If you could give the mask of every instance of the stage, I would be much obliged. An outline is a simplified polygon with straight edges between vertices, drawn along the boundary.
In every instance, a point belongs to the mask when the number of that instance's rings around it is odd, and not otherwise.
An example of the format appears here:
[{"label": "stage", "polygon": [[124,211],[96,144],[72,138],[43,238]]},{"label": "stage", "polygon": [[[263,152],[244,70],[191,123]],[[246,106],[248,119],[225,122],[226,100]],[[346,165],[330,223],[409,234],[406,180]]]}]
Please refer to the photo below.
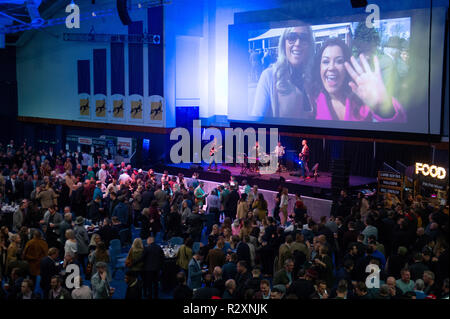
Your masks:
[{"label": "stage", "polygon": [[[200,179],[218,182],[229,182],[230,176],[235,176],[239,184],[245,179],[251,186],[255,184],[262,189],[276,191],[280,184],[284,180],[284,186],[288,187],[289,193],[294,194],[298,192],[302,195],[325,199],[331,199],[331,173],[327,172],[319,172],[319,176],[316,181],[313,177],[305,181],[299,176],[292,176],[292,172],[286,172],[271,174],[262,174],[258,175],[250,172],[241,176],[241,167],[221,164],[218,165],[217,171],[208,171],[208,164],[204,163],[201,165],[186,163],[180,164],[168,164],[155,168],[159,171],[167,170],[171,176],[179,173],[183,173],[185,177],[191,177],[194,171],[198,172]],[[377,179],[371,177],[349,176],[349,190],[371,189],[376,188]]]}]

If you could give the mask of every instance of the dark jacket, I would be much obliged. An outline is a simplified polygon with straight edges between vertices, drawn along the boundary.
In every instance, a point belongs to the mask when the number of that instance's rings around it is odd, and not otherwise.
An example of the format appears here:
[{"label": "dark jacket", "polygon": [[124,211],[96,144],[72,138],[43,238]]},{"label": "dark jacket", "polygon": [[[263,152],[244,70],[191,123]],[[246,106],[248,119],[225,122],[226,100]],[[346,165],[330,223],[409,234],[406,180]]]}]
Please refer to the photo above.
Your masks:
[{"label": "dark jacket", "polygon": [[125,203],[121,202],[119,202],[115,207],[113,212],[112,215],[113,216],[117,216],[120,221],[123,225],[128,225],[128,219],[129,215],[128,213],[129,209],[127,205]]},{"label": "dark jacket", "polygon": [[99,210],[100,206],[100,204],[94,201],[90,201],[88,205],[87,204],[88,212],[88,218],[94,221],[97,221],[101,218]]},{"label": "dark jacket", "polygon": [[411,277],[412,280],[415,281],[418,279],[422,279],[423,273],[429,269],[426,265],[421,262],[415,262],[408,267],[410,271]]},{"label": "dark jacket", "polygon": [[[41,299],[41,298],[40,294],[32,292],[31,297],[32,300],[37,300]],[[17,300],[22,300],[23,298],[23,294],[20,292],[17,296]]]},{"label": "dark jacket", "polygon": [[245,273],[238,273],[235,280],[236,282],[236,293],[238,298],[243,298],[244,296],[245,291],[247,287],[247,282],[251,279],[252,275],[251,275],[250,271],[247,270]]},{"label": "dark jacket", "polygon": [[40,275],[41,277],[40,286],[44,292],[50,289],[50,283],[51,279],[54,275],[58,275],[60,271],[60,266],[58,265],[56,260],[53,260],[48,256],[41,260],[40,269]]},{"label": "dark jacket", "polygon": [[103,225],[98,232],[103,242],[105,243],[106,247],[109,247],[109,244],[111,240],[116,239],[120,239],[120,237],[118,231],[111,226],[109,225]]},{"label": "dark jacket", "polygon": [[222,276],[225,281],[229,279],[235,279],[235,278],[237,274],[237,267],[236,263],[231,262],[227,262],[222,268],[223,274]]},{"label": "dark jacket", "polygon": [[175,288],[173,296],[173,299],[184,300],[188,299],[192,299],[193,295],[193,292],[191,288],[190,288],[186,285],[180,285]]},{"label": "dark jacket", "polygon": [[[215,288],[219,290],[220,292],[220,296],[222,296],[225,290],[225,280],[223,279],[217,279],[219,280],[215,280],[213,284],[213,288]],[[258,288],[259,290],[259,287]]]},{"label": "dark jacket", "polygon": [[204,216],[202,216],[197,213],[192,213],[187,219],[186,223],[188,226],[188,233],[192,235],[195,234],[201,234],[203,226]]},{"label": "dark jacket", "polygon": [[142,202],[141,204],[143,208],[149,208],[152,201],[155,197],[154,196],[154,192],[149,190],[147,190],[142,193]]},{"label": "dark jacket", "polygon": [[133,299],[137,300],[142,299],[142,285],[141,283],[137,278],[136,281],[130,285],[127,286],[126,295],[125,294],[125,299]]},{"label": "dark jacket", "polygon": [[239,198],[240,198],[238,193],[236,190],[232,190],[229,194],[226,200],[224,209],[229,215],[227,216],[235,216],[237,209]]},{"label": "dark jacket", "polygon": [[147,271],[158,272],[162,269],[164,262],[164,253],[162,249],[158,244],[152,243],[152,244],[144,248],[143,256],[142,257],[140,261],[144,261],[144,271]]},{"label": "dark jacket", "polygon": [[299,299],[304,300],[309,299],[309,298],[315,291],[313,281],[308,280],[304,279],[298,279],[297,281],[293,282],[291,286],[287,289],[287,294],[291,294],[292,293],[296,295]]},{"label": "dark jacket", "polygon": [[238,258],[238,261],[242,260],[246,261],[246,262],[249,268],[251,265],[251,258],[249,245],[243,242],[241,242],[237,245],[237,249],[236,253]]},{"label": "dark jacket", "polygon": [[62,287],[58,295],[54,296],[53,295],[52,291],[50,290],[48,294],[48,299],[72,299],[70,292],[66,289]]},{"label": "dark jacket", "polygon": [[192,299],[210,299],[214,296],[221,296],[220,292],[218,289],[209,287],[198,288],[194,293]]}]

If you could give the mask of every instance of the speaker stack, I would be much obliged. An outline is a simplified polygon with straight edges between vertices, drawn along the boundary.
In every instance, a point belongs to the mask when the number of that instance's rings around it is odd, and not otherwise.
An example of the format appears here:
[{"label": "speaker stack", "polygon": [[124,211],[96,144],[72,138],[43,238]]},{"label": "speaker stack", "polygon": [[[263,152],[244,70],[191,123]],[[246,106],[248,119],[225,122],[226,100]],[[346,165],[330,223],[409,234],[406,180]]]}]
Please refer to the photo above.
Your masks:
[{"label": "speaker stack", "polygon": [[332,196],[333,202],[339,198],[340,192],[342,189],[347,190],[349,187],[350,163],[351,162],[347,160],[338,159],[332,160],[331,165],[331,182]]}]

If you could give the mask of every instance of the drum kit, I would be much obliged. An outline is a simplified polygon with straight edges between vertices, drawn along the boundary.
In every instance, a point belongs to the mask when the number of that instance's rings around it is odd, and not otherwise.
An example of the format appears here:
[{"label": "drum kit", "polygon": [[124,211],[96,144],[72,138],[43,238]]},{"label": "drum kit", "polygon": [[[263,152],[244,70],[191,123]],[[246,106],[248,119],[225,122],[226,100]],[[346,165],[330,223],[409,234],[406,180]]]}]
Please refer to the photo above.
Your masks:
[{"label": "drum kit", "polygon": [[[240,174],[242,175],[248,173],[258,173],[259,175],[259,171],[260,167],[268,167],[270,164],[270,155],[266,153],[262,153],[257,157],[253,157],[247,156],[246,152],[241,154],[237,156],[237,159],[238,163],[241,163],[241,170]],[[249,163],[250,160],[253,163]]]}]

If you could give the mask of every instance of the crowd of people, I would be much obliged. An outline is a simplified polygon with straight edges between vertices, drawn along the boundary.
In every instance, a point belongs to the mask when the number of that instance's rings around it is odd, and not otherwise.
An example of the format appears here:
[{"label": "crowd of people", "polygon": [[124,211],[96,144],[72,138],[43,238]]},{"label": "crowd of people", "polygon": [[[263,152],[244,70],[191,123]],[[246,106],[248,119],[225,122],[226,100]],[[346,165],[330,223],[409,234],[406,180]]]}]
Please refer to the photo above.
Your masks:
[{"label": "crowd of people", "polygon": [[[389,299],[449,299],[448,208],[435,205],[420,196],[408,195],[403,201],[390,194],[380,198],[367,198],[360,193],[355,200],[344,191],[331,216],[325,216],[314,222],[300,195],[296,194],[294,210],[290,211],[287,204],[288,189],[282,186],[276,196],[276,207],[268,212],[267,201],[256,185],[252,187],[245,182],[240,185],[233,179],[207,193],[197,173],[185,179],[182,174],[171,176],[166,172],[160,176],[151,169],[146,172],[123,163],[118,166],[101,161],[92,165],[83,165],[81,154],[43,150],[37,151],[25,144],[17,145],[12,141],[6,145],[0,145],[0,202],[4,205],[18,203],[18,208],[14,212],[2,214],[0,237],[0,299],[113,299],[115,291],[110,285],[113,275],[111,265],[116,257],[111,254],[110,243],[126,228],[140,234],[129,239],[131,244],[125,262],[126,299],[158,298],[165,255],[160,244],[178,236],[183,240],[176,254],[176,286],[171,293],[174,299]],[[78,265],[82,272],[74,280],[74,286],[67,279],[71,265]]]}]

